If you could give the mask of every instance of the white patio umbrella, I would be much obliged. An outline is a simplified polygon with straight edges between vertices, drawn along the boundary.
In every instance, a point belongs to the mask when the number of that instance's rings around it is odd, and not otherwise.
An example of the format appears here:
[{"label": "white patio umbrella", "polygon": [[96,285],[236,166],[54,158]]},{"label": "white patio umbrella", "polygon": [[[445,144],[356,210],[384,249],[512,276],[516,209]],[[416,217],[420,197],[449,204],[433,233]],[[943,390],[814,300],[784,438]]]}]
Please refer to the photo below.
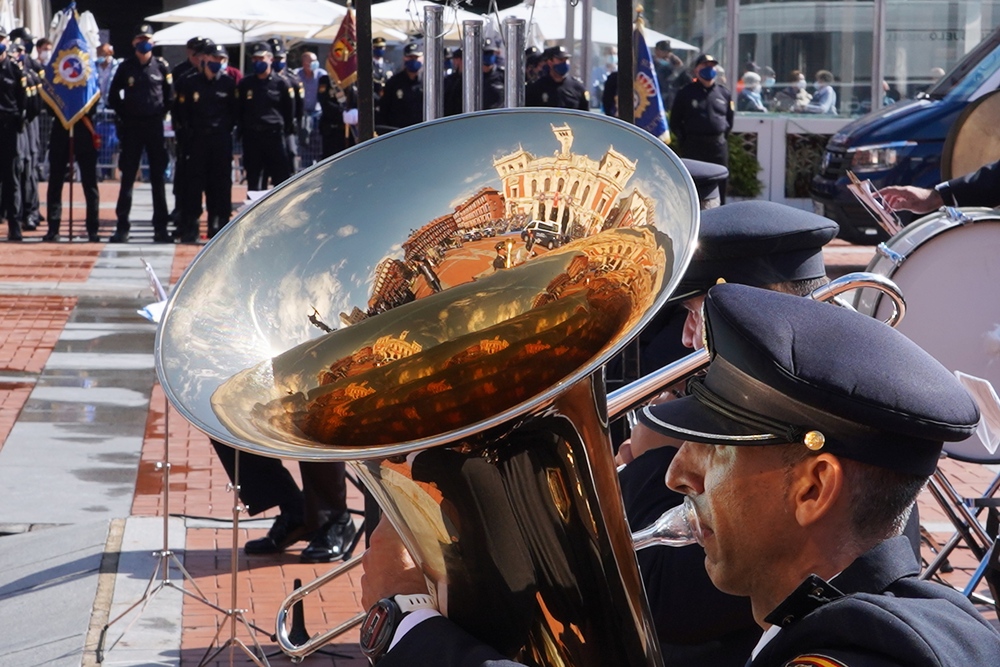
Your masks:
[{"label": "white patio umbrella", "polygon": [[239,44],[244,35],[240,31],[221,23],[201,21],[187,21],[172,25],[156,32],[155,37],[156,44],[163,46],[184,45],[193,37],[205,37],[218,44]]},{"label": "white patio umbrella", "polygon": [[272,0],[210,0],[198,4],[181,7],[145,18],[152,22],[179,23],[189,21],[201,21],[219,23],[240,32],[240,63],[244,61],[244,48],[248,37],[263,34],[293,35],[320,28],[337,22],[347,12],[345,7],[326,0],[283,0],[279,3]]},{"label": "white patio umbrella", "polygon": [[[526,2],[498,12],[502,20],[509,16],[532,20],[544,39],[550,41],[563,41],[566,37],[566,0],[535,0],[533,17],[532,9]],[[617,17],[601,10],[592,9],[591,32],[591,42],[614,45],[618,42]],[[670,41],[672,50],[682,50],[699,51],[698,47],[651,29],[648,25],[643,29],[647,44],[653,44],[662,40]],[[582,3],[576,5],[574,17],[574,40],[582,40]]]},{"label": "white patio umbrella", "polygon": [[[385,2],[380,2],[371,4],[372,28],[373,37],[382,36],[391,41],[403,41],[407,35],[423,34],[424,10],[425,6],[442,5],[426,0],[389,0]],[[488,24],[489,18],[462,9],[446,6],[443,15],[444,31],[443,40],[461,40],[461,26],[463,20],[485,20]],[[328,26],[312,36],[313,39],[335,38],[339,25],[339,17],[336,24]],[[390,35],[403,35],[394,39]]]}]

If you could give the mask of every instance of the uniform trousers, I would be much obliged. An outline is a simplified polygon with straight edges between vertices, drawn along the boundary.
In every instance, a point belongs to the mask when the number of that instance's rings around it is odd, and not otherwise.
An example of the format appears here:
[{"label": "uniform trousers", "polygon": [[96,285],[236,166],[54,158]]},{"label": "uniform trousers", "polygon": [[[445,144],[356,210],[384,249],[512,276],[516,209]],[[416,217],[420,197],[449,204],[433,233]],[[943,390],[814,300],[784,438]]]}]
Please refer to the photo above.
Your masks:
[{"label": "uniform trousers", "polygon": [[231,213],[231,192],[232,186],[231,169],[233,150],[232,134],[227,130],[194,132],[186,139],[187,150],[182,161],[184,165],[182,172],[184,180],[179,189],[184,198],[179,208],[181,219],[178,223],[178,230],[182,240],[189,241],[196,240],[198,233],[198,220],[201,212],[203,192],[209,220],[209,234],[212,235],[228,221]]},{"label": "uniform trousers", "polygon": [[325,158],[337,154],[353,144],[353,139],[349,139],[345,134],[345,126],[341,124],[332,126],[322,126],[321,130],[322,144],[322,157]]},{"label": "uniform trousers", "polygon": [[153,222],[154,231],[157,235],[166,236],[169,213],[166,202],[165,185],[165,175],[168,164],[168,158],[165,144],[162,118],[155,116],[146,118],[123,118],[120,128],[120,150],[119,167],[121,171],[121,184],[116,210],[119,231],[128,232],[130,228],[129,216],[132,206],[134,184],[137,177],[144,149],[148,159],[153,201]]},{"label": "uniform trousers", "polygon": [[18,159],[19,179],[21,187],[21,205],[19,211],[19,220],[22,225],[37,225],[40,218],[39,193],[38,188],[39,136],[39,122],[36,118],[26,124],[24,131],[22,132],[24,149],[20,154]]},{"label": "uniform trousers", "polygon": [[[94,146],[92,134],[83,123],[77,123],[73,130],[73,143],[74,158],[80,169],[80,176],[86,203],[86,229],[89,235],[96,235],[99,230],[99,193],[97,179],[97,151]],[[48,229],[51,234],[59,234],[62,210],[62,191],[69,165],[69,148],[70,134],[59,121],[53,123],[49,141],[49,173],[47,197],[47,213]]]},{"label": "uniform trousers", "polygon": [[[729,154],[727,137],[723,134],[718,135],[687,135],[683,138],[681,149],[682,157],[729,167]],[[720,201],[725,204],[727,179],[719,182]]]},{"label": "uniform trousers", "polygon": [[243,133],[243,149],[244,165],[246,172],[248,190],[262,190],[266,188],[266,182],[264,178],[265,166],[274,186],[290,177],[289,159],[283,130],[279,128],[271,130],[246,129]]},{"label": "uniform trousers", "polygon": [[16,164],[18,157],[17,142],[20,119],[13,116],[0,117],[0,217],[6,218],[8,223],[8,237],[12,239],[21,239],[21,232],[18,217],[21,197],[19,176]]},{"label": "uniform trousers", "polygon": [[[303,485],[301,492],[294,479],[279,459],[271,458],[240,451],[239,462],[240,501],[247,507],[248,514],[254,516],[274,507],[281,507],[283,512],[299,508],[304,512],[303,519],[308,530],[317,531],[325,524],[342,516],[346,510],[346,481],[345,464],[341,462],[299,462]],[[235,479],[235,450],[219,442],[211,440],[216,452],[230,479]]]}]

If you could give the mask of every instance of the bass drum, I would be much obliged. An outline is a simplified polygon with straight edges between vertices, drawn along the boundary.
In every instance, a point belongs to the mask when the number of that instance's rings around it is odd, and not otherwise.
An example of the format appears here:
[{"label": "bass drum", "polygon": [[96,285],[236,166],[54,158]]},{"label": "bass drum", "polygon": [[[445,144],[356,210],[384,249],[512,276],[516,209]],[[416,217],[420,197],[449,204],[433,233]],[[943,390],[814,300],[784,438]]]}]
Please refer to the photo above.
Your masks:
[{"label": "bass drum", "polygon": [[[931,214],[912,224],[884,244],[887,252],[880,251],[869,265],[868,271],[886,276],[898,284],[907,303],[906,316],[896,328],[934,356],[949,369],[989,380],[995,388],[1000,389],[1000,286],[1000,211],[982,208],[966,208]],[[892,313],[892,303],[869,290],[863,290],[857,296],[855,305],[860,312],[882,318]],[[950,451],[981,457],[986,451],[978,436],[974,435],[964,442],[947,445]]]}]

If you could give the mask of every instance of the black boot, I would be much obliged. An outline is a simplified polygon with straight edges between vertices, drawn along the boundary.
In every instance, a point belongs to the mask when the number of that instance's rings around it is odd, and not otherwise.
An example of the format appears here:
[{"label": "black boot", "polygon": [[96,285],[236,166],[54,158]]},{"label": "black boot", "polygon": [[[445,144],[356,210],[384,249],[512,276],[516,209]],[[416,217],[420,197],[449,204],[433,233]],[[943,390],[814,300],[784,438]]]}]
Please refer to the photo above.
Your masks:
[{"label": "black boot", "polygon": [[251,555],[280,553],[296,542],[311,537],[302,519],[294,519],[285,514],[279,514],[265,537],[260,538],[246,542],[244,546],[244,552]]},{"label": "black boot", "polygon": [[42,237],[42,241],[47,242],[57,242],[61,240],[61,237],[59,232],[60,228],[60,221],[49,221],[47,233]]},{"label": "black boot", "polygon": [[307,548],[303,550],[300,556],[300,562],[311,563],[329,562],[343,558],[350,547],[356,532],[354,524],[349,513],[345,514],[327,522],[319,529]]},{"label": "black boot", "polygon": [[109,243],[126,243],[129,239],[130,223],[119,221],[117,225],[115,233],[109,238]]}]

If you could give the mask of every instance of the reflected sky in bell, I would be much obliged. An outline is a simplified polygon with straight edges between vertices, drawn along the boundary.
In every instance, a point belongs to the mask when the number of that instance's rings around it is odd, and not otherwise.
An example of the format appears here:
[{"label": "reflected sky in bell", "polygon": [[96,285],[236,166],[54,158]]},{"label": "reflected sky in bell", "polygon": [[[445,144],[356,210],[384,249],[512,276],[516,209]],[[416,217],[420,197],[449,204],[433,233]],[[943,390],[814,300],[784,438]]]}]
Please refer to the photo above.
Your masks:
[{"label": "reflected sky in bell", "polygon": [[646,132],[600,115],[549,110],[516,109],[451,118],[387,135],[307,170],[262,198],[222,230],[199,254],[177,287],[161,327],[157,355],[162,380],[175,402],[192,405],[198,426],[221,427],[205,407],[214,388],[234,374],[323,333],[307,321],[314,306],[326,322],[339,328],[339,314],[355,307],[366,310],[376,266],[387,257],[403,259],[403,244],[413,231],[447,213],[482,187],[502,188],[492,161],[521,147],[537,157],[554,156],[561,149],[551,127],[569,124],[574,134],[571,152],[599,161],[611,147],[638,164],[622,195],[635,188],[655,201],[656,226],[673,239],[676,259],[689,256],[693,242],[697,202],[691,182],[676,155]]}]

